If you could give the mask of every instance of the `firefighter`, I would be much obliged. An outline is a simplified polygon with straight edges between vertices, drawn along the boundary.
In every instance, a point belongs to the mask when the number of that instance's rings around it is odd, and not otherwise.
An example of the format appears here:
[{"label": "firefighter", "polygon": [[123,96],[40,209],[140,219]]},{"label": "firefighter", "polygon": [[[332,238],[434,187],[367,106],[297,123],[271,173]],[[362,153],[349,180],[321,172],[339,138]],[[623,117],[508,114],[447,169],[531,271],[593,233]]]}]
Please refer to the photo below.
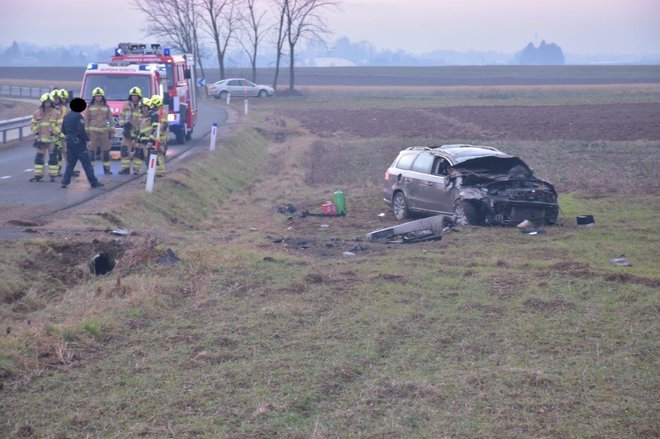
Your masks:
[{"label": "firefighter", "polygon": [[[58,176],[62,176],[62,169],[66,164],[66,143],[64,140],[64,134],[60,132],[59,137],[56,142],[58,165]],[[69,93],[64,89],[54,90],[59,98],[59,108],[61,115],[61,119],[58,123],[57,127],[61,127],[61,123],[66,115],[69,111]],[[74,171],[74,175],[78,175],[79,171]],[[56,98],[53,102],[57,102]]]},{"label": "firefighter", "polygon": [[121,169],[118,174],[130,174],[131,160],[134,156],[136,149],[137,130],[141,117],[140,103],[142,98],[142,90],[138,87],[134,87],[129,90],[129,96],[122,109],[120,123],[120,125],[123,129],[123,137],[121,149]]},{"label": "firefighter", "polygon": [[59,128],[56,124],[59,119],[60,113],[53,105],[53,99],[49,93],[44,93],[40,98],[40,106],[32,116],[31,127],[35,137],[34,146],[37,150],[34,162],[34,176],[28,181],[33,182],[39,182],[43,180],[44,172],[45,160],[44,162],[45,153],[48,152],[48,169],[51,182],[54,182],[58,172],[58,164],[55,143],[59,136],[60,132]]},{"label": "firefighter", "polygon": [[111,174],[110,165],[110,151],[111,147],[110,140],[112,136],[112,130],[111,126],[112,120],[112,114],[110,108],[107,104],[104,91],[101,87],[95,87],[92,92],[92,99],[86,111],[85,118],[85,126],[90,138],[90,158],[93,167],[96,159],[100,158],[103,163],[103,168],[104,174]]},{"label": "firefighter", "polygon": [[159,95],[155,95],[151,97],[152,111],[156,113],[160,126],[160,133],[157,151],[157,161],[156,176],[163,177],[165,170],[165,157],[167,149],[168,128],[167,113],[167,107],[163,107],[163,98]]},{"label": "firefighter", "polygon": [[134,163],[133,174],[139,174],[143,160],[147,159],[153,150],[156,137],[155,138],[158,125],[158,117],[157,113],[153,111],[151,100],[146,98],[143,98],[140,105],[142,116],[139,125],[137,138],[139,145],[136,149],[134,159]]},{"label": "firefighter", "polygon": [[80,112],[84,111],[86,104],[84,100],[77,98],[72,101],[70,106],[71,110],[64,119],[61,130],[65,135],[65,139],[67,144],[67,164],[61,184],[61,188],[66,188],[70,182],[73,173],[73,169],[80,159],[83,169],[92,188],[104,187],[104,184],[98,181],[94,174],[86,144],[89,140],[85,127],[85,122]]}]

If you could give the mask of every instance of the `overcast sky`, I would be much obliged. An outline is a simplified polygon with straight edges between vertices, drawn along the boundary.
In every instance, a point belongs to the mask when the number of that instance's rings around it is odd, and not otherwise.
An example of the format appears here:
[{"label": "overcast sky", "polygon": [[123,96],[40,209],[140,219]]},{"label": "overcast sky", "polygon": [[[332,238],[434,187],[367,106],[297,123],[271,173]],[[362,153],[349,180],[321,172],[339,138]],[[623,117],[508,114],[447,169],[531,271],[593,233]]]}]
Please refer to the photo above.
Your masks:
[{"label": "overcast sky", "polygon": [[[494,51],[512,53],[521,49],[530,41],[544,41],[558,43],[566,53],[581,54],[615,53],[622,54],[660,54],[660,0],[343,0],[341,10],[325,13],[331,41],[344,35],[354,42],[368,40],[379,49],[400,49],[418,54],[438,49]],[[0,46],[8,46],[14,40],[34,43],[39,45],[98,44],[104,47],[113,47],[117,42],[149,40],[144,35],[144,15],[132,8],[132,0],[0,0]]]}]

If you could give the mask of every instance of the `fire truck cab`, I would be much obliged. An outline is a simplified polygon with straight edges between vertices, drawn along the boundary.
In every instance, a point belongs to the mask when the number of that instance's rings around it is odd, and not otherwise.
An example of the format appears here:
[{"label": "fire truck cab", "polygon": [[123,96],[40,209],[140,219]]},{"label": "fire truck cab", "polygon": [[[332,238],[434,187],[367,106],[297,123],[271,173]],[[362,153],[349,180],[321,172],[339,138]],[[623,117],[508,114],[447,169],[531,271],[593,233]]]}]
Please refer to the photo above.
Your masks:
[{"label": "fire truck cab", "polygon": [[80,96],[89,103],[92,99],[92,92],[96,87],[100,87],[104,90],[106,101],[112,112],[114,125],[114,133],[112,141],[112,150],[119,151],[121,146],[122,136],[122,129],[119,125],[120,113],[125,101],[129,99],[129,90],[133,87],[140,87],[143,96],[148,98],[154,95],[163,95],[166,88],[166,80],[164,68],[156,64],[143,64],[129,65],[125,63],[89,63],[84,74]]},{"label": "fire truck cab", "polygon": [[104,90],[106,100],[112,111],[115,127],[112,149],[119,150],[123,133],[118,122],[122,106],[127,99],[129,90],[133,87],[139,87],[142,91],[143,96],[148,98],[154,95],[161,95],[168,111],[168,121],[169,131],[175,136],[177,143],[181,144],[190,139],[197,117],[197,102],[194,86],[194,58],[190,55],[172,55],[168,48],[163,48],[158,44],[120,43],[115,50],[115,54],[108,63],[92,63],[88,65],[83,78],[80,96],[89,103],[92,98],[93,88],[100,87]]}]

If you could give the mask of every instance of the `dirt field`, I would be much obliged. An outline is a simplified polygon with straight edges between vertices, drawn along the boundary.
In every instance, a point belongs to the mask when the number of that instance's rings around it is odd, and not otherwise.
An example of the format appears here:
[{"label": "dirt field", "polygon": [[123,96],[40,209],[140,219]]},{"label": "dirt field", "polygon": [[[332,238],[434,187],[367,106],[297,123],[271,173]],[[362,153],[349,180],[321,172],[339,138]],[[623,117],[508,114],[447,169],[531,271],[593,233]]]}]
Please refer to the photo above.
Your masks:
[{"label": "dirt field", "polygon": [[323,109],[288,113],[290,117],[298,120],[308,129],[319,136],[328,137],[341,133],[364,138],[382,137],[466,139],[491,141],[496,140],[582,140],[586,141],[603,140],[621,141],[626,140],[660,140],[660,104],[649,104],[585,105],[563,106],[482,106],[420,109],[404,108],[396,111],[373,109],[368,111]]}]

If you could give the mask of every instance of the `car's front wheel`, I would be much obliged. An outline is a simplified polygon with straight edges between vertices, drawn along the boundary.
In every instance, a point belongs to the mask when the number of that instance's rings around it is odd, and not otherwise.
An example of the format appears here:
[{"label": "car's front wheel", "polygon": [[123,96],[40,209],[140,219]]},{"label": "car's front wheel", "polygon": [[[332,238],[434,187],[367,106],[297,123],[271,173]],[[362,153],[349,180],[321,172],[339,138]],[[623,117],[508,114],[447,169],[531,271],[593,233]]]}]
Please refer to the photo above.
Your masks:
[{"label": "car's front wheel", "polygon": [[259,91],[258,96],[258,97],[263,98],[267,97],[268,96],[268,92],[265,90],[263,89]]},{"label": "car's front wheel", "polygon": [[217,95],[219,99],[226,100],[228,93],[227,91],[222,91]]},{"label": "car's front wheel", "polygon": [[392,208],[394,216],[398,220],[402,220],[408,218],[410,214],[408,207],[406,198],[403,192],[399,191],[394,194],[392,202]]},{"label": "car's front wheel", "polygon": [[457,223],[463,225],[478,225],[481,221],[479,212],[478,208],[473,201],[467,200],[457,200],[455,204],[455,214]]}]

